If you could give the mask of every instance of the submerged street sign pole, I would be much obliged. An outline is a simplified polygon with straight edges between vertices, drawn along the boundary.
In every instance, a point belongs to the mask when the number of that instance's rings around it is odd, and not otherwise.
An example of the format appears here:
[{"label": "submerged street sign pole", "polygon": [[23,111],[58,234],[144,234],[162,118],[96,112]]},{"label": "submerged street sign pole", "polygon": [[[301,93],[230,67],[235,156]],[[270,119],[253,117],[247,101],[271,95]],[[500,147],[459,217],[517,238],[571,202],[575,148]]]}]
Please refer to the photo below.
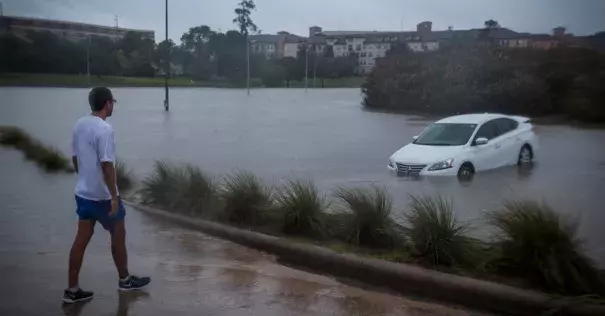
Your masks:
[{"label": "submerged street sign pole", "polygon": [[[166,65],[169,67],[165,67],[164,72],[165,70],[165,98],[164,103],[165,111],[169,111],[169,96],[168,81],[170,70],[170,61],[169,54],[170,56],[169,52],[166,57]],[[165,0],[165,29],[166,43],[168,43],[168,0]]]},{"label": "submerged street sign pole", "polygon": [[247,94],[249,97],[250,93],[250,47],[251,43],[249,40],[248,34],[246,32],[246,51],[247,66],[246,76]]}]

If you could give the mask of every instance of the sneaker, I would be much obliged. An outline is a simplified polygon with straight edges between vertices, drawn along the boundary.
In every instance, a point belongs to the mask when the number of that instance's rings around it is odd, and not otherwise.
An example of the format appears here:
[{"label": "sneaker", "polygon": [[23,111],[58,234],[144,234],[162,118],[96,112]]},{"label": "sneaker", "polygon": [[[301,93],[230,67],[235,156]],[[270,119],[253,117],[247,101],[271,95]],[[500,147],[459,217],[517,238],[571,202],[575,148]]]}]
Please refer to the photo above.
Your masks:
[{"label": "sneaker", "polygon": [[150,283],[151,279],[148,277],[139,277],[132,275],[131,275],[124,281],[120,280],[119,283],[119,290],[124,291],[128,291],[139,290],[141,289]]},{"label": "sneaker", "polygon": [[67,290],[64,291],[64,294],[62,300],[65,303],[70,304],[78,302],[85,301],[92,299],[94,294],[91,292],[83,291],[82,289],[78,289],[78,291],[74,292]]}]

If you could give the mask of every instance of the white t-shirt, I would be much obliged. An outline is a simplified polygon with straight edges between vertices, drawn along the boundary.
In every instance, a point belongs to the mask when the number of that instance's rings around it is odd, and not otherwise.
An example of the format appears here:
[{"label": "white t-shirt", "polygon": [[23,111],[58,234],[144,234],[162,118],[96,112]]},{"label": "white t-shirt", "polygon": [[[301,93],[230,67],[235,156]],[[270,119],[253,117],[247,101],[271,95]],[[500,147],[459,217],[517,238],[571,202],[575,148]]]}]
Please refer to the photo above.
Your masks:
[{"label": "white t-shirt", "polygon": [[115,149],[114,134],[112,126],[101,118],[92,115],[88,115],[79,119],[74,126],[72,140],[72,155],[77,157],[78,171],[78,178],[75,193],[78,196],[85,199],[98,201],[103,200],[111,200],[111,196],[104,179],[101,167],[101,162],[115,162]]}]

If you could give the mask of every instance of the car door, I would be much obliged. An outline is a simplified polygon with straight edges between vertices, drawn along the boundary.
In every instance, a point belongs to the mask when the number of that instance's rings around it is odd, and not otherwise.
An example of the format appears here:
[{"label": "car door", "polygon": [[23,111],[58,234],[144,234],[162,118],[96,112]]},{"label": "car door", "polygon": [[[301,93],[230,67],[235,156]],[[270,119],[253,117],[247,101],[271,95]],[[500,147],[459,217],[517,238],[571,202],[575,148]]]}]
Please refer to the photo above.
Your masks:
[{"label": "car door", "polygon": [[[502,152],[500,151],[501,145],[498,140],[498,136],[500,135],[496,122],[493,120],[485,123],[481,126],[475,135],[472,143],[471,144],[471,150],[473,157],[472,162],[476,171],[494,169],[499,163],[498,155]],[[478,145],[475,143],[477,138],[487,138],[489,142],[483,145]]]},{"label": "car door", "polygon": [[521,139],[519,136],[518,122],[508,118],[501,118],[494,120],[500,133],[497,140],[493,140],[499,144],[500,148],[498,148],[501,153],[498,157],[498,163],[496,167],[501,167],[517,163],[519,151],[521,146]]}]

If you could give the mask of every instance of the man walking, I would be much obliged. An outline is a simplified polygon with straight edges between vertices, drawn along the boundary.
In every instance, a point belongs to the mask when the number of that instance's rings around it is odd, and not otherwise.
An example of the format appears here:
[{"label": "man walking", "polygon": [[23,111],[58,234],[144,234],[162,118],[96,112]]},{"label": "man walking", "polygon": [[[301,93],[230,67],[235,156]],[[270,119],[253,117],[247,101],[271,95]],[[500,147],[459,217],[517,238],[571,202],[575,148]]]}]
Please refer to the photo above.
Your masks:
[{"label": "man walking", "polygon": [[111,235],[111,251],[119,276],[118,289],[126,291],[141,289],[150,282],[150,278],[130,275],[127,265],[127,252],[125,242],[125,209],[120,199],[116,182],[115,159],[115,148],[113,127],[104,120],[112,115],[113,109],[116,102],[110,90],[103,87],[93,88],[89,95],[89,103],[93,113],[78,120],[73,130],[72,145],[72,160],[78,176],[75,192],[76,211],[79,218],[77,234],[71,249],[69,259],[69,267],[68,286],[61,301],[71,303],[92,299],[93,293],[80,289],[78,282],[79,272],[81,267],[85,250],[93,234],[96,222],[100,223]]}]

